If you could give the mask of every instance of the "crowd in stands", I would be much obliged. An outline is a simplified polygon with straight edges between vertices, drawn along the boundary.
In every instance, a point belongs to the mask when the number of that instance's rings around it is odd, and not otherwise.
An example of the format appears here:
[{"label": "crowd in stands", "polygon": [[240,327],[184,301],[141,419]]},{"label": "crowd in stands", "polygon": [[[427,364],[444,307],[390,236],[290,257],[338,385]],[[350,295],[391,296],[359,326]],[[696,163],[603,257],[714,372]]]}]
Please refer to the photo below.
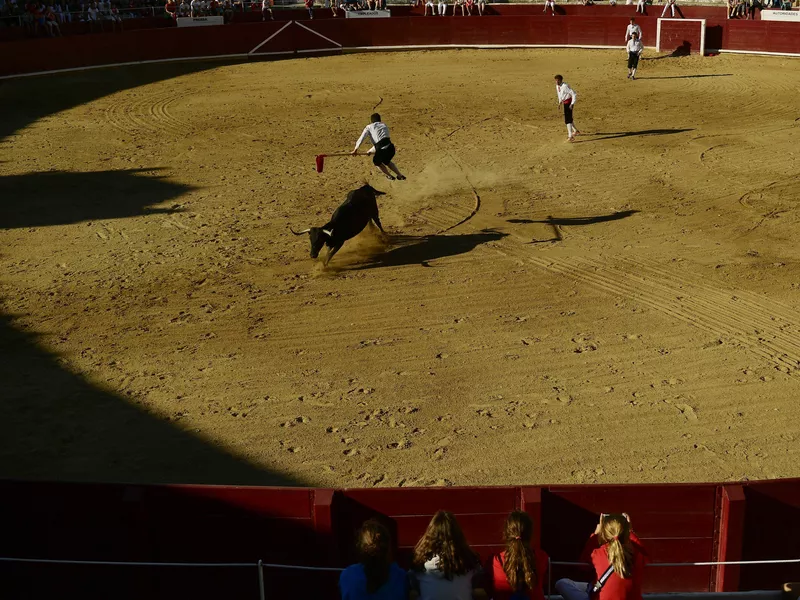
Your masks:
[{"label": "crowd in stands", "polygon": [[756,10],[792,10],[792,0],[753,0],[727,0],[728,19],[735,19],[756,20]]},{"label": "crowd in stands", "polygon": [[[544,586],[548,573],[549,556],[532,545],[534,524],[526,512],[514,511],[506,519],[503,535],[505,546],[504,550],[483,560],[469,545],[456,517],[451,512],[439,511],[434,515],[425,532],[414,548],[410,569],[406,572],[392,558],[393,543],[388,529],[376,519],[365,522],[358,533],[356,544],[359,562],[348,567],[340,576],[339,587],[342,600],[526,600],[544,600]],[[632,529],[630,519],[626,514],[603,514],[593,533],[587,541],[580,560],[593,568],[593,575],[585,582],[562,579],[555,583],[556,591],[568,600],[642,600],[642,582],[647,553]]]},{"label": "crowd in stands", "polygon": [[49,0],[45,3],[37,0],[0,0],[0,25],[14,26],[20,24],[33,35],[60,35],[60,24],[82,22],[89,23],[91,29],[101,31],[107,26],[113,29],[121,25],[122,20],[126,19],[153,15],[149,0],[122,0],[113,2],[109,0],[100,0],[92,2],[84,2],[64,0]]}]

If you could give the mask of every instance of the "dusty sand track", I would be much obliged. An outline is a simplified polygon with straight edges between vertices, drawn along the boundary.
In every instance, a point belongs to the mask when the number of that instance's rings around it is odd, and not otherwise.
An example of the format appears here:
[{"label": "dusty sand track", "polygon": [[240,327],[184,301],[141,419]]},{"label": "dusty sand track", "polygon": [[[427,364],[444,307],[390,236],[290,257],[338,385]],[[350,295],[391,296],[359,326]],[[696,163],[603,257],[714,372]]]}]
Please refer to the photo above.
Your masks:
[{"label": "dusty sand track", "polygon": [[[800,128],[795,120],[800,73],[795,60],[733,56],[644,60],[637,83],[626,81],[622,51],[464,51],[352,56],[256,64],[158,67],[149,80],[136,68],[5,83],[0,98],[11,104],[12,126],[0,148],[0,298],[9,322],[3,342],[2,476],[106,480],[231,482],[282,481],[329,486],[691,481],[800,476],[800,248],[796,243],[800,212]],[[369,231],[344,247],[327,270],[308,258],[308,240],[290,235],[286,226],[321,225],[347,192],[365,179],[389,194],[381,199],[382,220],[392,236],[388,243]],[[312,171],[315,153],[349,149],[378,101],[409,181],[391,183],[378,178],[365,159],[329,158],[322,176]],[[189,450],[160,449],[137,414],[264,470],[240,475]],[[551,74],[561,71],[580,94],[575,123],[587,134],[570,146],[555,105]],[[49,375],[55,367],[103,394],[103,402],[91,407]],[[43,352],[18,351],[19,335]],[[110,409],[133,404],[133,417]]]}]

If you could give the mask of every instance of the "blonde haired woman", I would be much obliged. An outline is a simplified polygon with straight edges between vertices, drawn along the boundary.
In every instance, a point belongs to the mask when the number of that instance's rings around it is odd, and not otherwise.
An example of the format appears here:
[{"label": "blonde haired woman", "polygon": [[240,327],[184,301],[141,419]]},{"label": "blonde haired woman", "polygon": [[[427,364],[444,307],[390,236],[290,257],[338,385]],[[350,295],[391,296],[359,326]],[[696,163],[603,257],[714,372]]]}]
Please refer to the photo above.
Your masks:
[{"label": "blonde haired woman", "polygon": [[591,563],[596,573],[595,583],[576,582],[568,579],[560,579],[555,585],[557,592],[568,600],[642,600],[642,584],[647,555],[646,551],[632,529],[629,515],[623,514],[602,514],[594,533],[588,540],[581,559]]}]

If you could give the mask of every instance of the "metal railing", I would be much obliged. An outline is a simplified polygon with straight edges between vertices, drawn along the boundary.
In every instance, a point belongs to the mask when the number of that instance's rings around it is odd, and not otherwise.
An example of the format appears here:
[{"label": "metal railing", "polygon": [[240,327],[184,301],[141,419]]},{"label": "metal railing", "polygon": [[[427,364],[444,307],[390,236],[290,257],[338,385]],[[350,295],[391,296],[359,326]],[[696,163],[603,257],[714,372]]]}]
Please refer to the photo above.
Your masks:
[{"label": "metal railing", "polygon": [[[97,566],[163,567],[182,568],[256,568],[259,585],[259,600],[266,600],[264,569],[328,572],[340,572],[344,569],[337,567],[318,567],[270,563],[266,563],[261,560],[254,562],[216,563],[151,562],[107,561],[58,559],[46,559],[11,557],[0,557],[0,562]],[[648,563],[646,567],[672,567],[738,565],[800,564],[800,558],[796,559],[786,559],[723,561],[712,561],[673,563]],[[593,566],[583,562],[555,561],[550,560],[548,564],[548,596],[552,596],[552,566],[559,566],[580,567],[589,569]]]}]

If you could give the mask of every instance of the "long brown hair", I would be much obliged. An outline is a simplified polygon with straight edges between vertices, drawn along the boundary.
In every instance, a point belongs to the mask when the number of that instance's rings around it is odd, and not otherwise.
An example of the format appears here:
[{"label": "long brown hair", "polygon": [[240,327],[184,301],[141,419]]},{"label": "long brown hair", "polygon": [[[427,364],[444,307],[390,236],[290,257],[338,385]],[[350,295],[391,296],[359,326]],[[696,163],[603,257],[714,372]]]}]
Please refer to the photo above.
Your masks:
[{"label": "long brown hair", "polygon": [[389,578],[391,562],[391,538],[388,530],[378,520],[372,519],[365,522],[358,533],[357,546],[359,561],[363,566],[366,578],[367,593],[374,593],[386,583]]},{"label": "long brown hair", "polygon": [[606,550],[609,562],[614,568],[614,572],[622,578],[630,578],[634,559],[634,550],[630,540],[630,523],[624,515],[618,514],[610,514],[603,517],[598,538],[601,544],[606,544]]},{"label": "long brown hair", "polygon": [[512,512],[506,520],[504,530],[504,538],[506,545],[504,561],[502,565],[510,587],[516,591],[534,590],[538,584],[538,575],[536,569],[536,563],[533,551],[530,545],[533,532],[533,522],[528,514],[518,510]]},{"label": "long brown hair", "polygon": [[452,580],[455,575],[464,575],[476,567],[480,563],[477,554],[470,548],[460,527],[454,515],[447,511],[440,510],[432,518],[425,532],[415,547],[413,558],[413,567],[417,570],[424,570],[424,564],[435,556],[439,558],[438,568],[448,580]]}]

